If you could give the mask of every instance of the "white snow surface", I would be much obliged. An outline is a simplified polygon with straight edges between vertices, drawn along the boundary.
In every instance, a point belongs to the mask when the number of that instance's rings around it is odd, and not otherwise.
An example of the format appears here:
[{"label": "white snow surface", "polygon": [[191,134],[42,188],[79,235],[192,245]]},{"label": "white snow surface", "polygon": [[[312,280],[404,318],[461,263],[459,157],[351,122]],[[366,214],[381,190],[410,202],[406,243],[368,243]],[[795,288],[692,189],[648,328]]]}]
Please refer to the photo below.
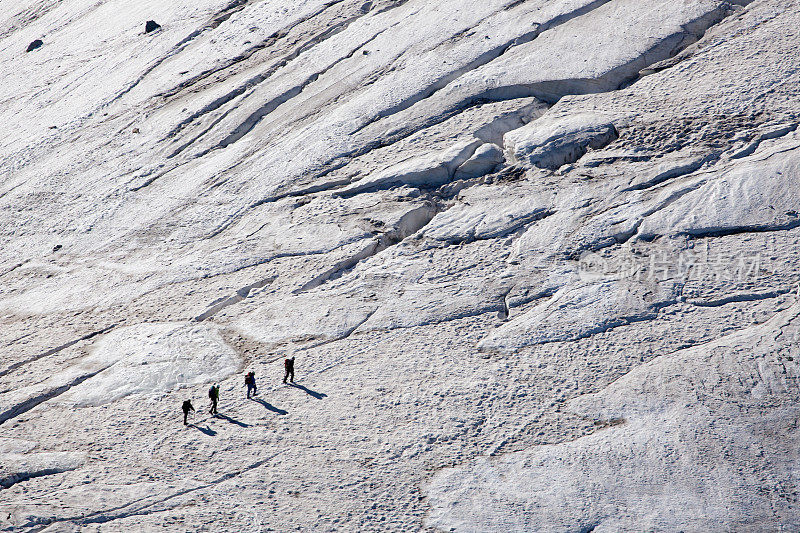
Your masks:
[{"label": "white snow surface", "polygon": [[[798,460],[800,244],[800,0],[175,0],[17,0],[0,3],[0,242],[0,531],[800,531]],[[255,371],[259,395],[246,399],[242,375]],[[220,384],[219,416],[209,414],[208,388]],[[294,356],[295,384],[283,384],[284,358]],[[188,398],[196,408],[185,427],[180,406]],[[161,28],[145,34],[148,19]]]},{"label": "white snow surface", "polygon": [[204,325],[189,323],[144,323],[117,329],[93,344],[89,355],[81,361],[82,365],[101,366],[105,368],[91,379],[73,387],[57,399],[77,407],[97,406],[112,403],[128,395],[144,393],[158,395],[189,385],[219,381],[235,373],[241,364],[234,350],[226,344],[215,330]]}]

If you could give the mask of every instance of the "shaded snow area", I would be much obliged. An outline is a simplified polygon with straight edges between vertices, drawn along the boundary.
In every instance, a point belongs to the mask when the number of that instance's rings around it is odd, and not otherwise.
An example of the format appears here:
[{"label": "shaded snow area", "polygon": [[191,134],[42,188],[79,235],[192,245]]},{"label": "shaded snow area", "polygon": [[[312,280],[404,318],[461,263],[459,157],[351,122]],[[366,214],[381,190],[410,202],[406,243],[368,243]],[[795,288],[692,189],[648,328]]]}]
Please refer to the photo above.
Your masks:
[{"label": "shaded snow area", "polygon": [[[798,410],[800,395],[800,0],[296,0],[143,0],[21,0],[0,3],[0,165],[0,531],[604,531],[800,531]],[[295,357],[295,380],[284,385],[284,358]],[[248,399],[243,375],[254,371],[259,392]],[[210,412],[210,385],[220,385],[218,414]],[[194,408],[184,426],[181,405],[189,398]]]}]

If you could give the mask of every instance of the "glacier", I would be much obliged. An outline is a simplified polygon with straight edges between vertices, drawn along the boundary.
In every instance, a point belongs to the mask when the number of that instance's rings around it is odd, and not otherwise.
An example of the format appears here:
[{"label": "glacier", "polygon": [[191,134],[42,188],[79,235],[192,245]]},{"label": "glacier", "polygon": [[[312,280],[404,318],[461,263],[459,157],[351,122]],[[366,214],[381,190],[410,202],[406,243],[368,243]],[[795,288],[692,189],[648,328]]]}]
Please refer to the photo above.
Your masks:
[{"label": "glacier", "polygon": [[[0,531],[715,531],[792,531],[800,529],[798,441],[800,341],[800,2],[796,0],[244,0],[18,0],[0,4],[0,119],[7,127],[0,150]],[[283,359],[296,357],[297,384],[283,384]],[[220,384],[219,417],[208,414],[207,389]],[[245,399],[243,376],[254,370],[260,394]],[[197,409],[184,427],[179,406],[188,398]]]}]

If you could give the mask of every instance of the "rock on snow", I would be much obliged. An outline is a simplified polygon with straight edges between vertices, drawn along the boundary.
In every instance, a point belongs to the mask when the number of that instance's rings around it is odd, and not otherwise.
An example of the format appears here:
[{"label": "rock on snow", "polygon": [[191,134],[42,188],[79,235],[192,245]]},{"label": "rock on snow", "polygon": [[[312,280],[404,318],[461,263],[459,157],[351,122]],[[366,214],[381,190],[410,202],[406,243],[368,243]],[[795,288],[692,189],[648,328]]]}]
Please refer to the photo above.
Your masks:
[{"label": "rock on snow", "polygon": [[[0,6],[0,117],[6,128],[0,153],[0,530],[433,531],[706,531],[799,529],[797,439],[800,242],[800,77],[796,59],[800,36],[800,3],[795,0],[462,0],[142,1],[24,0]],[[208,416],[207,389],[220,383],[220,417]],[[283,386],[283,358],[296,356],[297,383]],[[241,375],[254,370],[260,395],[246,400]],[[185,428],[179,406],[189,397],[197,409]]]}]

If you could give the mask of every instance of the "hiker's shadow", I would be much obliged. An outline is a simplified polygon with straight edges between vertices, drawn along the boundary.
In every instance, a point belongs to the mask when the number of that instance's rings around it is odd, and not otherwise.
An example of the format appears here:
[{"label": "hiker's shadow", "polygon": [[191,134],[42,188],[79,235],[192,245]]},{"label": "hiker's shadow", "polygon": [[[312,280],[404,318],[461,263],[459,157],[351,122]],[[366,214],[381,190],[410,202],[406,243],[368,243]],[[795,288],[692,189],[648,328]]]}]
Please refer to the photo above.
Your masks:
[{"label": "hiker's shadow", "polygon": [[251,398],[250,399],[255,402],[260,404],[270,411],[274,412],[279,415],[286,415],[289,413],[282,409],[278,408],[263,400],[259,398]]},{"label": "hiker's shadow", "polygon": [[327,396],[326,394],[318,392],[311,390],[304,386],[294,383],[290,383],[290,386],[297,388],[305,392],[316,399],[320,400]]},{"label": "hiker's shadow", "polygon": [[209,427],[208,426],[204,428],[192,423],[188,425],[198,430],[206,435],[210,436],[214,436],[218,433]]},{"label": "hiker's shadow", "polygon": [[246,427],[250,427],[250,425],[237,420],[223,414],[216,414],[215,417],[225,420],[230,423],[246,428]]}]

